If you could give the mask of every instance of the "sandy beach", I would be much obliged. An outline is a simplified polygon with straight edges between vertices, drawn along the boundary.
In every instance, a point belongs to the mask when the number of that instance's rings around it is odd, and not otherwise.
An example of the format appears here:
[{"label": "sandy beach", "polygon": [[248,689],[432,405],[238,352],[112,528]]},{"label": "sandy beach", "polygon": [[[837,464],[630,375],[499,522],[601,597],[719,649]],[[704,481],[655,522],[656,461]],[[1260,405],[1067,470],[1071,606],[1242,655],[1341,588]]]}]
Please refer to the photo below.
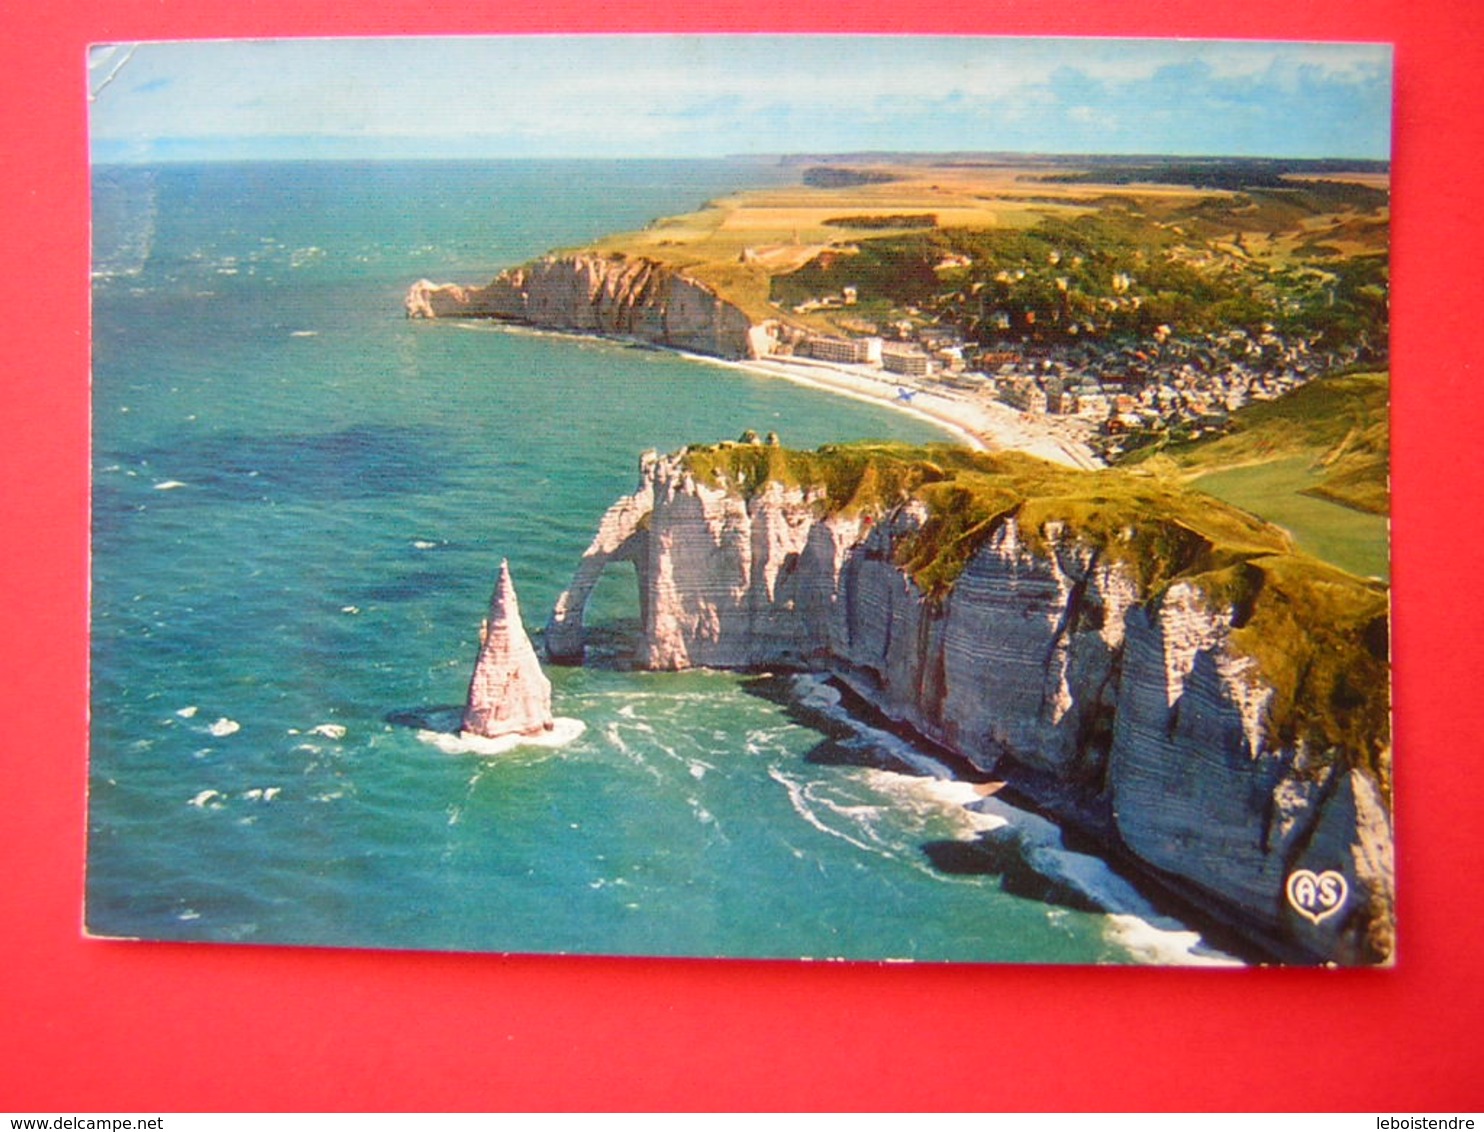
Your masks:
[{"label": "sandy beach", "polygon": [[787,380],[856,399],[882,404],[947,428],[969,446],[981,450],[1016,450],[1074,468],[1095,469],[1105,464],[1066,422],[1027,415],[1002,404],[968,396],[919,388],[907,380],[864,366],[848,366],[809,359],[776,357],[743,361],[726,361],[700,355],[686,355],[697,360]]},{"label": "sandy beach", "polygon": [[867,365],[848,365],[790,356],[735,360],[658,346],[620,336],[536,327],[501,320],[465,319],[452,320],[472,329],[494,329],[508,333],[604,340],[674,353],[693,361],[783,379],[837,395],[881,405],[943,427],[972,449],[988,451],[1021,451],[1062,465],[1090,471],[1107,465],[1079,435],[1078,426],[1069,419],[1026,414],[1001,403],[945,390],[923,389],[915,382]]}]

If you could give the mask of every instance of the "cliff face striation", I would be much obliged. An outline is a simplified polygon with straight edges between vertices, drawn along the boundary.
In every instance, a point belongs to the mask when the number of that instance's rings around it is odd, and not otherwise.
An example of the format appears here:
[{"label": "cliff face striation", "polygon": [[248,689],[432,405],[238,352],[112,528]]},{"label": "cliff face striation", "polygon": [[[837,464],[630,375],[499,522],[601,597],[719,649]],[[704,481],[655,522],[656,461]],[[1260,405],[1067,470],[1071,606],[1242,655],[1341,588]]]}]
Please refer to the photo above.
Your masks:
[{"label": "cliff face striation", "polygon": [[[1291,554],[1282,533],[1203,497],[1148,487],[1122,473],[1057,473],[1014,454],[805,454],[741,445],[642,457],[638,489],[612,506],[546,628],[546,647],[553,659],[581,660],[583,606],[605,565],[618,559],[635,563],[641,593],[640,662],[649,668],[792,666],[832,674],[900,724],[1010,781],[1161,883],[1281,958],[1346,963],[1385,963],[1392,950],[1393,894],[1384,589]],[[1290,878],[1334,878],[1343,877],[1344,900],[1331,908],[1288,897]]]},{"label": "cliff face striation", "polygon": [[411,286],[404,302],[408,318],[495,318],[547,329],[628,338],[647,343],[725,358],[743,358],[765,351],[765,335],[739,308],[719,297],[711,288],[663,264],[645,258],[577,254],[547,257],[503,272],[485,287],[470,288],[421,280]]}]

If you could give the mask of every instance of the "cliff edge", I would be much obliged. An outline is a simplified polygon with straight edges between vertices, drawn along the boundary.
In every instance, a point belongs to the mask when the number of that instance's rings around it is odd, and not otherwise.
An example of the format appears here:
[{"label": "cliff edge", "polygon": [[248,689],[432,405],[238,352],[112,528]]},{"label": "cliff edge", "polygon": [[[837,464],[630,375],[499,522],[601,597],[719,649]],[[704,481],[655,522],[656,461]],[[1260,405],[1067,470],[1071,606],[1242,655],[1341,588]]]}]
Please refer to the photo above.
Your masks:
[{"label": "cliff edge", "polygon": [[483,288],[419,281],[411,286],[404,302],[408,318],[494,318],[546,329],[617,337],[735,360],[766,353],[767,330],[757,327],[738,307],[720,297],[712,288],[656,260],[619,255],[577,254],[547,257],[504,271]]},{"label": "cliff edge", "polygon": [[581,660],[586,598],[609,561],[634,562],[640,593],[639,663],[651,668],[791,666],[831,674],[896,721],[1018,787],[1168,889],[1232,926],[1266,953],[1289,961],[1387,963],[1394,947],[1386,589],[1295,553],[1284,532],[1205,496],[1124,472],[1077,473],[1017,454],[894,446],[831,446],[812,454],[741,443],[642,457],[638,489],[611,507],[546,628],[546,646],[553,659]]}]

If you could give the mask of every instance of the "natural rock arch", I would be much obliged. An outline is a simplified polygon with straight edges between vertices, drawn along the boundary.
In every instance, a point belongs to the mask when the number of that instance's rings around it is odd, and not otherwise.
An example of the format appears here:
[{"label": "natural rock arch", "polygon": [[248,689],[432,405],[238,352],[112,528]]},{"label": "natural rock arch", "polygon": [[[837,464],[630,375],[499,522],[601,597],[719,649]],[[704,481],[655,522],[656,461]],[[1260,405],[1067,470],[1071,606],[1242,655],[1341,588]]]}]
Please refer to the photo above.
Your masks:
[{"label": "natural rock arch", "polygon": [[[581,663],[584,653],[584,617],[587,603],[605,568],[612,561],[642,562],[647,554],[649,525],[654,499],[652,482],[646,475],[635,494],[623,497],[605,513],[596,536],[585,552],[570,584],[558,597],[544,633],[548,658],[554,662]],[[647,624],[646,591],[641,583],[639,590],[641,619]],[[654,454],[646,454],[645,461],[649,461]],[[647,462],[640,465],[647,471]]]}]

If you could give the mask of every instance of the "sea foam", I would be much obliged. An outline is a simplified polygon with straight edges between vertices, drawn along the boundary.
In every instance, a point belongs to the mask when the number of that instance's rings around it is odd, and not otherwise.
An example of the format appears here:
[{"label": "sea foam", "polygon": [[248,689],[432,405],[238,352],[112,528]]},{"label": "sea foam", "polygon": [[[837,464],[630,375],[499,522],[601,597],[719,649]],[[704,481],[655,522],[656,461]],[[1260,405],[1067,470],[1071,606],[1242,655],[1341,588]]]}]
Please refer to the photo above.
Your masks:
[{"label": "sea foam", "polygon": [[[1239,966],[1241,961],[1208,947],[1197,932],[1162,914],[1102,859],[1067,849],[1060,828],[1049,820],[995,798],[982,796],[972,783],[956,779],[945,766],[900,737],[862,723],[843,709],[840,693],[821,676],[796,676],[793,689],[800,703],[849,726],[860,739],[888,752],[898,763],[918,773],[872,770],[867,777],[872,786],[909,810],[939,810],[955,822],[958,837],[968,842],[985,835],[1010,844],[1028,871],[1074,894],[1106,916],[1105,933],[1110,942],[1143,962],[1163,964]],[[788,788],[795,811],[816,828],[866,848],[857,838],[827,825],[807,788],[774,774]]]},{"label": "sea foam", "polygon": [[586,724],[580,720],[568,718],[555,718],[551,730],[531,735],[516,734],[494,738],[488,738],[467,732],[453,733],[420,729],[416,734],[420,740],[447,754],[471,754],[485,757],[503,755],[520,748],[554,748],[563,746],[575,740],[585,732]]},{"label": "sea foam", "polygon": [[1108,918],[1108,936],[1138,959],[1152,964],[1169,965],[1238,967],[1245,965],[1238,959],[1207,946],[1198,933],[1163,919],[1153,923],[1142,917],[1124,914],[1111,914]]}]

